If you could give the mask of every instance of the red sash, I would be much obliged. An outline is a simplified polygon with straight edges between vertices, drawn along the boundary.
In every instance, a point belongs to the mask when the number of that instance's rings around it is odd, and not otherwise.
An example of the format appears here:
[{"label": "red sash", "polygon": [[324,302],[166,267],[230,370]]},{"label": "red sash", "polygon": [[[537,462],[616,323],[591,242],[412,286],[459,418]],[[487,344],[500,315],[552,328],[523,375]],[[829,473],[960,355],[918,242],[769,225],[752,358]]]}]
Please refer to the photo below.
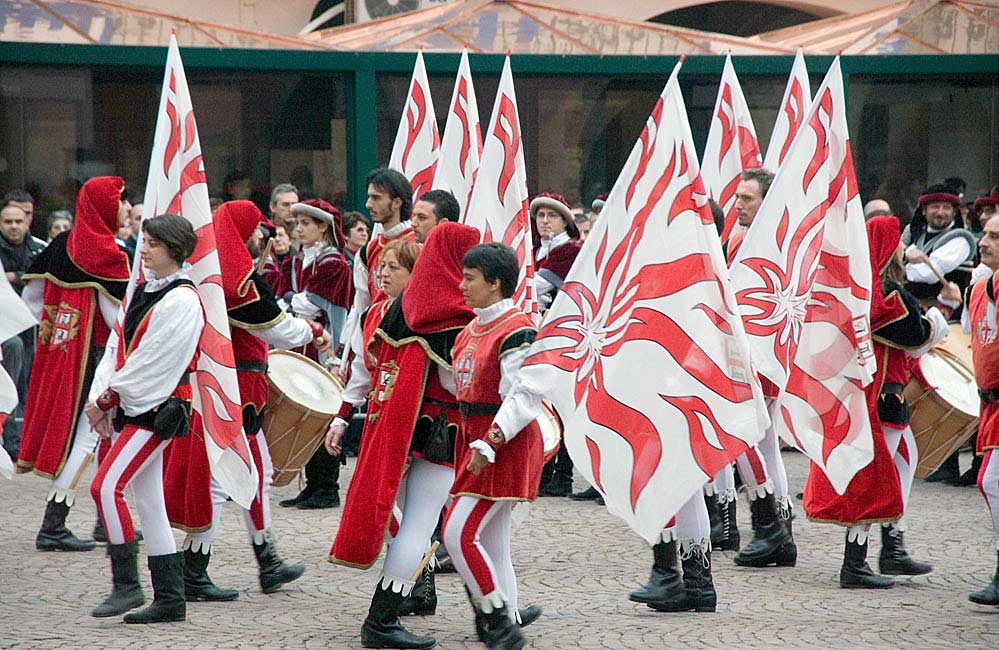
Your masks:
[{"label": "red sash", "polygon": [[45,288],[43,313],[39,327],[38,340],[31,373],[21,442],[16,470],[20,473],[32,471],[47,478],[55,478],[60,473],[72,446],[78,417],[82,410],[94,368],[88,368],[92,347],[106,345],[108,329],[99,312],[96,289],[88,287],[67,287],[48,281]]}]

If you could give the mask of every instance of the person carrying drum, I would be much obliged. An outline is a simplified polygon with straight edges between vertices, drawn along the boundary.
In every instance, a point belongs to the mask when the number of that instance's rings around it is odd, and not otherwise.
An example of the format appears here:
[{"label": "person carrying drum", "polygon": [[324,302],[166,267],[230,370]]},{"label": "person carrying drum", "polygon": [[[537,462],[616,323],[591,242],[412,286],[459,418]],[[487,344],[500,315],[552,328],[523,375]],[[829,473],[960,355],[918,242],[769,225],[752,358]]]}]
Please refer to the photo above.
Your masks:
[{"label": "person carrying drum", "polygon": [[804,509],[811,520],[847,526],[844,560],[840,574],[840,585],[844,588],[884,589],[894,586],[893,580],[873,572],[866,561],[870,523],[881,522],[881,550],[878,567],[884,575],[920,575],[932,571],[931,565],[912,560],[904,548],[901,518],[907,504],[918,459],[918,450],[909,425],[909,410],[902,393],[910,373],[910,359],[923,355],[947,335],[949,328],[943,311],[951,311],[944,304],[961,296],[953,282],[946,284],[938,297],[942,308],[932,307],[924,314],[917,299],[901,286],[905,279],[900,223],[895,216],[877,216],[866,222],[873,275],[870,318],[875,358],[878,362],[874,379],[865,389],[873,436],[874,456],[872,462],[854,476],[844,494],[839,496],[820,469],[812,465],[804,491]]},{"label": "person carrying drum", "polygon": [[330,552],[330,562],[366,569],[376,561],[405,474],[405,491],[399,528],[385,558],[385,563],[361,631],[361,642],[367,648],[432,648],[435,644],[433,637],[412,635],[399,621],[399,611],[428,559],[429,542],[453,482],[454,443],[459,417],[451,372],[451,350],[456,336],[473,316],[457,288],[461,280],[461,258],[480,240],[478,230],[449,221],[433,228],[413,268],[412,278],[400,298],[391,302],[366,352],[378,360],[373,375],[373,385],[361,447],[338,530]]},{"label": "person carrying drum", "polygon": [[[985,500],[991,517],[997,554],[999,554],[999,346],[996,307],[997,290],[994,271],[999,270],[999,219],[992,218],[985,225],[979,248],[982,261],[994,274],[979,281],[969,290],[966,305],[972,332],[972,352],[981,405],[976,452],[984,457],[978,476],[978,486]],[[969,601],[979,604],[999,606],[999,555],[997,555],[996,572],[991,580],[982,590],[969,594]]]},{"label": "person carrying drum", "polygon": [[[266,373],[268,346],[284,349],[310,344],[322,351],[328,348],[331,338],[318,323],[281,312],[266,280],[254,270],[250,248],[263,215],[252,201],[241,200],[222,203],[213,216],[223,287],[231,330],[234,356],[242,405],[243,425],[259,479],[257,491],[249,509],[243,511],[243,517],[259,567],[259,582],[264,593],[271,593],[304,574],[304,564],[284,564],[277,553],[271,528],[270,489],[273,470],[267,445],[260,428],[268,393]],[[238,590],[218,588],[209,577],[207,570],[222,508],[228,497],[211,478],[203,436],[193,435],[176,441],[168,451],[164,483],[171,523],[189,533],[184,542],[184,587],[186,600],[229,601],[238,598]]]},{"label": "person carrying drum", "polygon": [[[344,331],[348,309],[353,298],[353,288],[351,271],[342,252],[343,244],[340,212],[326,201],[314,199],[292,205],[291,211],[298,223],[296,230],[301,247],[297,254],[285,264],[283,286],[284,300],[293,314],[315,320],[326,326],[335,341],[339,341]],[[340,506],[339,485],[340,462],[318,448],[305,467],[306,486],[297,497],[279,502],[281,506],[305,509],[322,509]],[[326,366],[328,358],[310,345],[298,352]]]}]

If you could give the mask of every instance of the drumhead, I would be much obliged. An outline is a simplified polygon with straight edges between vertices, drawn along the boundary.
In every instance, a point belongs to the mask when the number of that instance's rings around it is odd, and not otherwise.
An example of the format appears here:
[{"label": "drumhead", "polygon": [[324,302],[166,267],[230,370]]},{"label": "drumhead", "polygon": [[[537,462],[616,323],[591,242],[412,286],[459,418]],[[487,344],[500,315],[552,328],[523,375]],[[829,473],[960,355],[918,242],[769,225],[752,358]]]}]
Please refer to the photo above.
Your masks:
[{"label": "drumhead", "polygon": [[542,434],[543,444],[543,449],[546,456],[556,448],[561,438],[561,430],[558,419],[549,403],[542,401],[542,413],[537,419]]},{"label": "drumhead", "polygon": [[338,412],[342,399],[342,386],[332,375],[310,359],[291,351],[273,350],[268,353],[268,377],[284,395],[305,407],[315,411],[333,416]]},{"label": "drumhead", "polygon": [[977,417],[979,413],[980,404],[973,372],[955,356],[944,351],[933,349],[921,357],[921,367],[927,379],[943,399],[966,414]]}]

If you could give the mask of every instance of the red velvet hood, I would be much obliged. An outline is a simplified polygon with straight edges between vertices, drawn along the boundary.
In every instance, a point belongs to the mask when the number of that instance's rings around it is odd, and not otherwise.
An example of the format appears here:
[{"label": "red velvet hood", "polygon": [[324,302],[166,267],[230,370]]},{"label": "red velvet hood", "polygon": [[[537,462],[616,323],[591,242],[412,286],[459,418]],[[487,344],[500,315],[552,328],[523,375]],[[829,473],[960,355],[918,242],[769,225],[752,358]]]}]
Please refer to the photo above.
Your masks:
[{"label": "red velvet hood", "polygon": [[869,244],[872,275],[871,309],[870,314],[872,332],[908,313],[897,293],[887,300],[883,293],[880,275],[891,259],[901,239],[901,225],[896,216],[876,216],[866,222]]},{"label": "red velvet hood", "polygon": [[100,279],[128,282],[129,277],[129,264],[127,255],[118,248],[115,237],[118,228],[117,219],[124,183],[122,177],[94,177],[84,184],[78,195],[74,223],[67,240],[67,251],[73,263],[86,273]]},{"label": "red velvet hood", "polygon": [[469,249],[478,244],[480,239],[480,232],[472,227],[452,222],[443,222],[431,230],[416,262],[409,282],[402,296],[404,317],[408,327],[418,334],[428,334],[451,328],[462,327],[474,318],[474,313],[466,304],[459,287],[462,277],[462,259]]},{"label": "red velvet hood", "polygon": [[214,212],[213,221],[220,263],[223,287],[227,308],[231,309],[256,298],[256,295],[250,295],[253,284],[249,279],[253,271],[253,261],[246,246],[246,242],[263,219],[263,215],[253,202],[246,200],[238,200],[224,203]]}]

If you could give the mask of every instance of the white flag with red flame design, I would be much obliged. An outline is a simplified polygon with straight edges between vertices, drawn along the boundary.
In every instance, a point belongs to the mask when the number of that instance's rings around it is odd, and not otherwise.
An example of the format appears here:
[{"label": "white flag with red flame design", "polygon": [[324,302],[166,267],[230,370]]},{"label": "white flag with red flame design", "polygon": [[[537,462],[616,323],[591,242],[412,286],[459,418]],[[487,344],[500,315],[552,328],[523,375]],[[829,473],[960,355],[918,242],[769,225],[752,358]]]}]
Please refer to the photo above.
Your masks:
[{"label": "white flag with red flame design", "polygon": [[735,207],[735,195],[741,172],[746,169],[760,167],[762,163],[757,137],[750,112],[729,55],[725,60],[720,86],[712,117],[701,166],[701,175],[709,196],[717,202],[725,214],[725,223],[721,240],[726,242],[736,222]]},{"label": "white flag with red flame design", "polygon": [[556,297],[521,372],[520,381],[550,399],[564,422],[564,440],[578,470],[605,495],[607,507],[651,543],[660,535],[665,524],[693,494],[719,470],[760,440],[768,419],[760,386],[749,366],[749,350],[699,172],[686,111],[677,80],[678,63],[563,286]]},{"label": "white flag with red flame design", "polygon": [[404,108],[391,154],[389,167],[403,173],[410,182],[414,191],[413,198],[414,202],[424,193],[432,188],[440,152],[440,138],[426,70],[421,49],[418,53]]},{"label": "white flag with red flame design", "polygon": [[469,65],[467,48],[462,54],[443,134],[438,165],[432,188],[450,191],[455,197],[460,207],[460,221],[464,224],[466,211],[480,162],[483,146],[478,108]]},{"label": "white flag with red flame design", "polygon": [[766,169],[776,172],[784,160],[795,136],[809,110],[811,101],[810,84],[802,49],[798,48],[768,147],[763,164]]},{"label": "white flag with red flame design", "polygon": [[[188,260],[192,266],[188,275],[196,285],[205,309],[206,323],[199,344],[200,357],[191,379],[194,409],[200,414],[203,422],[206,448],[213,476],[234,501],[248,508],[256,492],[258,477],[242,426],[242,404],[238,387],[227,312],[221,284],[220,267],[201,150],[192,102],[175,36],[171,36],[144,199],[146,215],[153,216],[168,213],[182,216],[190,221],[198,237],[197,249]],[[134,264],[128,291],[129,298],[141,273],[141,264]]]},{"label": "white flag with red flame design", "polygon": [[535,322],[540,321],[534,282],[535,274],[526,175],[520,121],[509,56],[507,56],[501,76],[491,117],[485,137],[480,166],[465,216],[465,223],[483,232],[483,242],[499,241],[513,248],[520,264],[518,284],[513,300],[521,309],[535,317]]},{"label": "white flag with red flame design", "polygon": [[855,473],[868,464],[873,457],[870,423],[863,387],[871,381],[875,362],[871,350],[869,312],[871,275],[867,237],[852,161],[841,72],[838,57],[833,63],[758,212],[732,265],[732,281],[749,339],[756,370],[782,390],[774,406],[776,431],[788,442],[806,453],[826,474],[834,488],[842,494]]}]

